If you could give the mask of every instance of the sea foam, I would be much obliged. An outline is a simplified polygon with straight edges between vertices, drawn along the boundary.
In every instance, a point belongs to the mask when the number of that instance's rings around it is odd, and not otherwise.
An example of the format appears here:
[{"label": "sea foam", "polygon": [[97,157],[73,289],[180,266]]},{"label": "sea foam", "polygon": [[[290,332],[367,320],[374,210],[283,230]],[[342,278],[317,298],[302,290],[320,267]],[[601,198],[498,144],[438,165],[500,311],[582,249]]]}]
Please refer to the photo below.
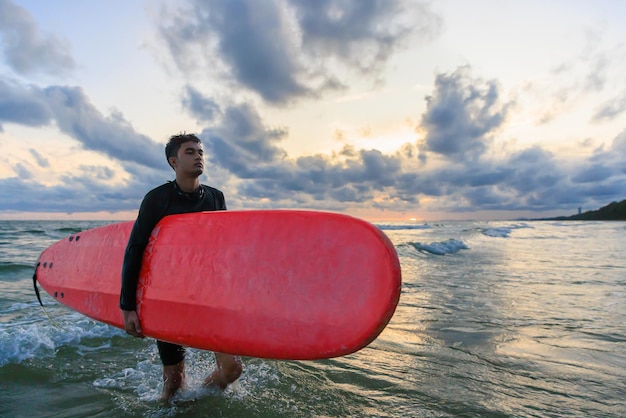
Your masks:
[{"label": "sea foam", "polygon": [[[123,331],[102,323],[96,322],[76,313],[72,313],[57,319],[58,325],[45,319],[35,323],[16,323],[0,324],[0,366],[11,363],[19,363],[33,358],[52,357],[57,349],[62,346],[69,346],[76,347],[78,351],[88,349],[80,343],[85,339],[94,338],[102,338],[109,339],[117,335],[124,335]],[[109,344],[102,344],[101,347],[107,347]]]},{"label": "sea foam", "polygon": [[454,254],[458,252],[463,249],[467,249],[469,248],[463,241],[456,239],[449,239],[449,240],[438,242],[434,242],[427,244],[422,243],[418,242],[408,243],[412,246],[419,251],[430,253],[436,255],[441,255]]},{"label": "sea foam", "polygon": [[376,224],[377,227],[382,230],[423,230],[430,229],[433,227],[425,223],[421,225],[411,224]]}]

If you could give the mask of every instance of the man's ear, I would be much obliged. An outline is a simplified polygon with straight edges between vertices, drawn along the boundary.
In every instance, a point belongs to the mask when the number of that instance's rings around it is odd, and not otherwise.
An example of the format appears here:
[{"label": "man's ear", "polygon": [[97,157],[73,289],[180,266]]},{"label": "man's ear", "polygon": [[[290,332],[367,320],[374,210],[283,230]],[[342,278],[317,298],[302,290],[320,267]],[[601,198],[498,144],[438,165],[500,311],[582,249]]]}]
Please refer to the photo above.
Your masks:
[{"label": "man's ear", "polygon": [[178,162],[176,157],[169,157],[168,160],[169,163],[172,168],[175,169],[177,165],[177,161]]}]

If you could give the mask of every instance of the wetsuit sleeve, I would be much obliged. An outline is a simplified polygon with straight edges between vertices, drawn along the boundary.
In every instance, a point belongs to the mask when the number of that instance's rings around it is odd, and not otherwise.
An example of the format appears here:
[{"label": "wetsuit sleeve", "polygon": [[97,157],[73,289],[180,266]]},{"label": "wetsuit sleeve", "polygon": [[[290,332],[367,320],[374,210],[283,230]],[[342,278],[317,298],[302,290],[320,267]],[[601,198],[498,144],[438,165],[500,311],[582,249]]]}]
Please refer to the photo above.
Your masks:
[{"label": "wetsuit sleeve", "polygon": [[122,282],[120,296],[120,308],[129,311],[136,310],[136,293],[140,270],[144,251],[148,243],[152,231],[160,219],[158,206],[158,202],[156,202],[147,195],[142,202],[138,216],[133,226],[125,252],[122,269]]},{"label": "wetsuit sleeve", "polygon": [[223,192],[219,191],[218,196],[218,200],[216,206],[216,210],[227,210],[225,199]]}]

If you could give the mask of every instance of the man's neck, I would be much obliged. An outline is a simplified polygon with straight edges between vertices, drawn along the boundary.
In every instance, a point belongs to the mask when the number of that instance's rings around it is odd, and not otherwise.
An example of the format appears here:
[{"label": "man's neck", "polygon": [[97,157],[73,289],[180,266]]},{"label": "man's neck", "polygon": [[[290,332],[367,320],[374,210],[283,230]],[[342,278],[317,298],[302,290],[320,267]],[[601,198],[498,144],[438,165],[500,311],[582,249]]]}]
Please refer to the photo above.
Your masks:
[{"label": "man's neck", "polygon": [[176,182],[178,186],[182,191],[187,193],[191,193],[197,190],[200,184],[199,179],[198,177],[192,178],[193,177],[188,177],[182,178],[176,177]]}]

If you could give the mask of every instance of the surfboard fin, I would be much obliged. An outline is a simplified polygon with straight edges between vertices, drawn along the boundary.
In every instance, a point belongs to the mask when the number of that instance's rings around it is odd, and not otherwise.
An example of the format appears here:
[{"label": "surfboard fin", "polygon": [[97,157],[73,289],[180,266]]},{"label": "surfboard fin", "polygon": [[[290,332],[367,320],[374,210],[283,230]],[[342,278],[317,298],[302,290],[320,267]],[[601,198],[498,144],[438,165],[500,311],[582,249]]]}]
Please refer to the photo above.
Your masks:
[{"label": "surfboard fin", "polygon": [[35,273],[33,275],[33,284],[37,298],[42,308],[44,307],[43,303],[42,302],[39,290],[37,286],[37,277],[36,270]]}]

